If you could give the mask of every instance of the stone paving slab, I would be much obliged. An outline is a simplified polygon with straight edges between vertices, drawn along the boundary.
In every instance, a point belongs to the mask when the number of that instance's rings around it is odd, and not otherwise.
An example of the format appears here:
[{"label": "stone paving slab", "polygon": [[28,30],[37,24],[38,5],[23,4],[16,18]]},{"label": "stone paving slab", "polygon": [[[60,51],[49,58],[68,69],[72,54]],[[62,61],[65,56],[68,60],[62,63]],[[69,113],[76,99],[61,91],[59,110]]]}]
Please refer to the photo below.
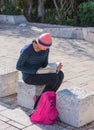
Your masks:
[{"label": "stone paving slab", "polygon": [[33,125],[27,128],[23,129],[24,130],[67,130],[67,129],[62,127],[55,124],[53,125],[48,126],[50,125],[47,126],[46,124],[44,128],[44,125]]},{"label": "stone paving slab", "polygon": [[24,126],[22,127],[27,126],[28,126],[32,124],[29,119],[27,114],[23,111],[19,109],[15,109],[17,108],[13,109],[8,109],[4,111],[0,112],[1,115],[6,117],[16,122],[21,124],[22,125]]},{"label": "stone paving slab", "polygon": [[[58,61],[63,62],[63,69],[65,76],[64,82],[60,88],[59,90],[66,88],[74,87],[75,88],[80,88],[87,91],[88,92],[94,92],[94,47],[93,43],[87,42],[82,40],[70,39],[66,39],[55,37],[53,39],[53,45],[52,45],[49,57],[49,61],[53,62],[57,62]],[[43,25],[39,26],[35,24],[31,24],[24,27],[19,27],[19,25],[0,25],[0,72],[4,72],[12,70],[16,70],[15,66],[20,52],[20,50],[25,44],[30,43],[33,39],[37,37],[43,32],[44,32],[45,28],[47,29],[47,24],[46,27],[42,26]],[[0,126],[0,130],[2,129],[13,130],[17,130],[21,129],[28,130],[56,130],[94,130],[94,122],[91,122],[91,123],[79,128],[75,128],[64,123],[59,121],[56,122],[56,124],[50,126],[46,125],[38,125],[32,124],[29,120],[28,116],[31,114],[32,110],[24,108],[20,108],[20,106],[18,106],[17,101],[16,94],[8,97],[2,98],[0,98],[0,119],[2,125],[2,122],[5,126]],[[54,25],[53,30],[55,27]],[[1,102],[3,102],[5,103],[1,103]],[[50,28],[52,27],[51,25]]]},{"label": "stone paving slab", "polygon": [[19,129],[12,126],[9,127],[4,130],[19,130]]},{"label": "stone paving slab", "polygon": [[18,123],[12,120],[10,121],[7,122],[7,123],[20,129],[23,129],[25,126]]}]

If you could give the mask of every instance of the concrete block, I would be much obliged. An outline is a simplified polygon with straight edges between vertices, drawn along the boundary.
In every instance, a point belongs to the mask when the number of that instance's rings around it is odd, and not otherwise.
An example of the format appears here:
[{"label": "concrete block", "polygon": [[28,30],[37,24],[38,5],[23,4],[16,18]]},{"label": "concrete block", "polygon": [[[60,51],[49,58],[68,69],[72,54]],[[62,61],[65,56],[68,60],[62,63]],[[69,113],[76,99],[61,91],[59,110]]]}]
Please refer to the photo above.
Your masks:
[{"label": "concrete block", "polygon": [[28,108],[32,109],[34,105],[34,103],[33,99],[34,95],[40,95],[42,91],[45,86],[43,84],[43,86],[29,85],[25,83],[21,80],[19,80],[18,83],[18,95],[17,96],[18,104],[27,108]]},{"label": "concrete block", "polygon": [[17,15],[19,16],[7,16],[8,21],[7,19],[7,21],[12,24],[17,24],[25,22],[27,22],[26,18],[22,15]]},{"label": "concrete block", "polygon": [[87,91],[85,90],[74,88],[76,89],[69,88],[71,89],[66,89],[62,90],[57,93],[57,107],[59,114],[59,116],[60,120],[75,127],[79,127],[91,122],[92,121],[94,120],[94,93],[93,91],[88,93],[88,89]]},{"label": "concrete block", "polygon": [[0,22],[3,23],[17,24],[19,24],[25,22],[26,24],[27,21],[24,15],[0,15]]},{"label": "concrete block", "polygon": [[18,76],[18,72],[17,71],[13,71],[13,72],[2,74],[0,76],[0,97],[4,97],[12,94],[17,93],[17,86]]}]

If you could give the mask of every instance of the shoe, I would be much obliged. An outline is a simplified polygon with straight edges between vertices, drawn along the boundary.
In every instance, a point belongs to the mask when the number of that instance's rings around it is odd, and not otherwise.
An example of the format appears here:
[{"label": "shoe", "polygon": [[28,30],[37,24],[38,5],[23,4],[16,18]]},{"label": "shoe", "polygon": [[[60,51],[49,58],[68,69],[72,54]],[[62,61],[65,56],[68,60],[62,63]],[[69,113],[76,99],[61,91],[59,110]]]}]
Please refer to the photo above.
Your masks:
[{"label": "shoe", "polygon": [[37,98],[37,96],[35,94],[33,98],[34,102],[36,102]]},{"label": "shoe", "polygon": [[33,99],[34,101],[35,103],[39,97],[40,96],[34,95]]}]

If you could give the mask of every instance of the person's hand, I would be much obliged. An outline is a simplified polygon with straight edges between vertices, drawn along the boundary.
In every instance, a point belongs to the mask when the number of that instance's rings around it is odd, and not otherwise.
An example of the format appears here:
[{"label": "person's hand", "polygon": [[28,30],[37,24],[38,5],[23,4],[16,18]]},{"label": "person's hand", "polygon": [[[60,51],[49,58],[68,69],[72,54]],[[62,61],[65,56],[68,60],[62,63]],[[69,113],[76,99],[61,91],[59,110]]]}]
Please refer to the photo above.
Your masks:
[{"label": "person's hand", "polygon": [[62,63],[58,63],[56,71],[59,72],[62,68],[63,64]]}]

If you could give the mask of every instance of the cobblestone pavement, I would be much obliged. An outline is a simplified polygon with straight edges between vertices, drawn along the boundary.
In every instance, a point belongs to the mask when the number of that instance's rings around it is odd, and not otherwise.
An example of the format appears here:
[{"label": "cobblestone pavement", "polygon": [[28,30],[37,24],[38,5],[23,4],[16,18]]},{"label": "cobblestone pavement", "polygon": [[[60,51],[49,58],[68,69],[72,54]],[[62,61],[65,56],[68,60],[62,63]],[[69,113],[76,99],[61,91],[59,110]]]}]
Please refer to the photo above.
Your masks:
[{"label": "cobblestone pavement", "polygon": [[[90,91],[94,92],[94,45],[85,41],[72,39],[64,39],[56,37],[54,37],[53,40],[53,45],[52,45],[49,57],[49,61],[52,62],[63,62],[63,69],[65,76],[65,78],[63,84],[60,88],[60,89],[72,87],[84,89],[86,92],[90,92]],[[17,25],[2,25],[4,24],[0,25],[0,74],[2,74],[10,72],[16,70],[15,66],[16,64],[17,59],[19,55],[20,50],[25,44],[30,43],[33,39],[37,37],[42,33],[44,28],[48,28],[46,26],[44,27],[28,25],[24,27],[21,27]],[[1,98],[0,99],[0,130],[20,130],[18,129],[25,130],[75,130],[94,130],[94,122],[92,122],[84,126],[79,128],[75,128],[64,123],[59,121],[59,118],[55,125],[38,125],[32,124],[29,120],[28,116],[32,111],[32,110],[25,108],[22,107],[17,104],[17,94],[15,94],[7,97]],[[19,78],[21,78],[20,75]]]}]

